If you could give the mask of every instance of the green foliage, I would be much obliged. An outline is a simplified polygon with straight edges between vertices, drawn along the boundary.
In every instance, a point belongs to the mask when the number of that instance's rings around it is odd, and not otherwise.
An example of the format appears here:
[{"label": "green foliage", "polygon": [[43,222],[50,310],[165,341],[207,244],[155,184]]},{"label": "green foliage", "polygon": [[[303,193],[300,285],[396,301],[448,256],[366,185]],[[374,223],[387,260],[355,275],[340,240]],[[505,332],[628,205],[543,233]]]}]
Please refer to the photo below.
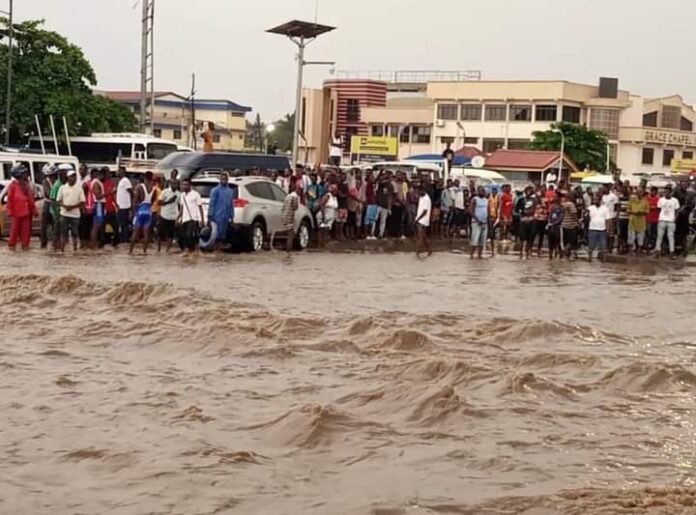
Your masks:
[{"label": "green foliage", "polygon": [[292,143],[295,119],[294,114],[288,114],[283,118],[275,122],[274,123],[274,132],[270,137],[277,146],[279,151],[288,152],[292,150]]},{"label": "green foliage", "polygon": [[551,124],[554,130],[544,131],[533,132],[533,139],[529,146],[532,150],[551,150],[560,151],[562,139],[561,135],[556,130],[562,131],[565,138],[565,154],[581,169],[588,167],[593,170],[600,171],[606,169],[608,138],[604,132],[587,128],[581,125],[563,122]]},{"label": "green foliage", "polygon": [[[34,115],[38,115],[44,131],[48,131],[49,115],[53,114],[59,123],[65,115],[72,135],[88,135],[93,132],[126,131],[135,130],[137,120],[128,108],[109,99],[93,95],[91,88],[97,85],[95,72],[80,48],[56,32],[44,30],[42,19],[14,24],[12,104],[10,129],[11,141],[17,144],[26,143],[26,134],[35,132]],[[3,41],[0,47],[0,123],[4,124],[6,104],[6,93],[8,42],[7,34],[8,20],[0,19]]]}]

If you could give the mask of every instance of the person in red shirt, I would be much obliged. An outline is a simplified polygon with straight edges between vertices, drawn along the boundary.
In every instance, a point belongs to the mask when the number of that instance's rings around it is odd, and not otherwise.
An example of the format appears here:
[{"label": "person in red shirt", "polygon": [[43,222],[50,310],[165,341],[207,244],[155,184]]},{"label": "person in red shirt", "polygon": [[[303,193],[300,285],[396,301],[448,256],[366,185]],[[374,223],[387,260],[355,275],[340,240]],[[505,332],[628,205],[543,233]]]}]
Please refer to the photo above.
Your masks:
[{"label": "person in red shirt", "polygon": [[29,170],[23,165],[17,165],[12,169],[11,174],[13,179],[8,186],[7,197],[7,213],[11,221],[11,228],[8,242],[10,249],[14,250],[18,239],[19,239],[23,250],[27,250],[29,247],[31,232],[31,219],[39,214],[36,208],[32,186],[29,181]]},{"label": "person in red shirt", "polygon": [[502,238],[502,240],[509,240],[509,231],[512,224],[514,201],[513,196],[511,192],[511,188],[509,184],[505,184],[502,188],[502,194],[500,195],[499,208],[499,215]]},{"label": "person in red shirt", "polygon": [[647,224],[646,239],[646,243],[645,248],[651,250],[655,247],[657,236],[657,232],[660,210],[658,207],[658,203],[660,198],[657,187],[652,187],[649,194],[646,196],[649,210],[646,219]]}]

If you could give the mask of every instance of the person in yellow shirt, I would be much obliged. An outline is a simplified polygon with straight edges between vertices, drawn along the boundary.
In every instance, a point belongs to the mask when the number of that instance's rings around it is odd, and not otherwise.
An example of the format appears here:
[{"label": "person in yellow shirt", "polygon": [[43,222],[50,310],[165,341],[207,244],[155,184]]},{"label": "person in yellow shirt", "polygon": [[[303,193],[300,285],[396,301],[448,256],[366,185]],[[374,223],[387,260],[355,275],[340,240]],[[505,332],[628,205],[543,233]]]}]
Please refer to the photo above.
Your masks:
[{"label": "person in yellow shirt", "polygon": [[500,215],[499,211],[500,207],[500,198],[497,187],[493,187],[488,198],[488,236],[491,242],[492,257],[495,255],[495,235],[497,226],[499,223]]},{"label": "person in yellow shirt", "polygon": [[158,202],[162,191],[161,183],[163,178],[157,175],[154,179],[153,186],[152,205],[151,210],[152,216],[151,221],[150,232],[149,237],[151,242],[154,241],[156,231],[159,226],[159,217],[161,206]]},{"label": "person in yellow shirt", "polygon": [[645,239],[645,234],[647,226],[647,215],[649,207],[644,188],[639,188],[632,193],[629,199],[627,211],[628,211],[629,219],[628,245],[633,247],[633,252],[636,253],[645,251],[644,243]]}]

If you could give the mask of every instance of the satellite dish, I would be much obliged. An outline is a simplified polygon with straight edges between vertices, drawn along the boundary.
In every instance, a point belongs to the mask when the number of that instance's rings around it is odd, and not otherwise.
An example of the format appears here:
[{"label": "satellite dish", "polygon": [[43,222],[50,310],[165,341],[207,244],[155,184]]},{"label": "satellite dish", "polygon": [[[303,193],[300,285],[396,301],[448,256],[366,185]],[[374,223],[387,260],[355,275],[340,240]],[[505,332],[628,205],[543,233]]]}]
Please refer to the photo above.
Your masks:
[{"label": "satellite dish", "polygon": [[482,156],[475,156],[471,161],[471,166],[474,168],[483,168],[485,165],[485,158]]}]

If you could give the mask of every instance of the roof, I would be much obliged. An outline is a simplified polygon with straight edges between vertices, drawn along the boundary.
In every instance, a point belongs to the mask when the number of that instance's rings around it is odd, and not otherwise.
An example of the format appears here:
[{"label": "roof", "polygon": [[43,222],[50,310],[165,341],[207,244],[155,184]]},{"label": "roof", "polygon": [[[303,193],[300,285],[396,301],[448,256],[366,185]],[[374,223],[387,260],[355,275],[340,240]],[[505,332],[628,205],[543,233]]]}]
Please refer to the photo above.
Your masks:
[{"label": "roof", "polygon": [[[225,110],[243,112],[251,112],[251,108],[226,99],[197,99],[195,101],[195,108],[199,109],[218,110]],[[188,98],[176,93],[168,91],[159,91],[154,93],[156,105],[181,106],[183,105],[190,106],[191,102]],[[141,98],[140,91],[94,91],[95,94],[101,95],[123,103],[139,103]],[[150,97],[148,94],[148,101]]]},{"label": "roof", "polygon": [[[486,159],[486,168],[495,169],[538,171],[544,171],[555,166],[559,159],[559,152],[555,151],[513,150],[508,150],[502,149],[496,151]],[[564,161],[574,173],[578,171],[577,166],[569,159],[567,155],[564,155]]]},{"label": "roof", "polygon": [[[93,93],[107,97],[120,102],[139,102],[141,98],[141,91],[96,91]],[[171,95],[182,99],[186,98],[171,91],[156,91],[154,94],[155,98]],[[149,93],[146,98],[150,98]]]}]

